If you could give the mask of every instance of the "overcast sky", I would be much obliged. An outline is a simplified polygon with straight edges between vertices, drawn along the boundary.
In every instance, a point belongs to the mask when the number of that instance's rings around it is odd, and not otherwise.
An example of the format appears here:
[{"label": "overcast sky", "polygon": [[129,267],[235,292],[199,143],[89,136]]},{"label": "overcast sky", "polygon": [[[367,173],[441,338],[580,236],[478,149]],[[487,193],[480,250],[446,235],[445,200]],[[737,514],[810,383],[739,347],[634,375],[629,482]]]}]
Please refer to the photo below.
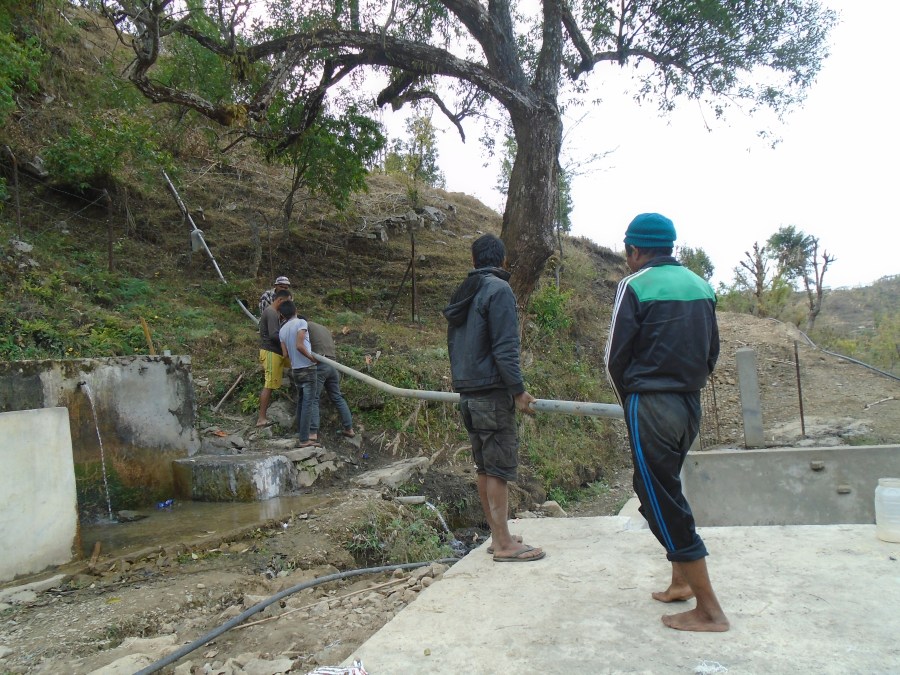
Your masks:
[{"label": "overcast sky", "polygon": [[[606,98],[577,128],[568,132],[563,162],[582,159],[588,152],[613,152],[595,164],[593,171],[574,180],[573,234],[585,236],[602,245],[621,251],[624,229],[635,214],[655,210],[674,219],[680,243],[705,249],[717,269],[712,282],[732,282],[734,268],[757,240],[761,245],[784,224],[819,237],[822,247],[837,258],[826,275],[826,285],[834,287],[868,284],[883,276],[900,273],[897,204],[899,143],[894,38],[900,15],[900,2],[890,0],[850,1],[831,0],[824,3],[840,11],[841,20],[831,37],[831,53],[803,107],[791,113],[784,124],[773,128],[783,141],[774,148],[756,136],[761,121],[735,116],[718,123],[693,103],[684,101],[673,115],[662,119],[651,105],[641,109],[622,89],[626,81],[619,78],[618,69],[600,68],[591,81],[593,94]],[[450,191],[466,192],[502,212],[504,198],[493,189],[496,182],[496,163],[486,168],[477,128],[469,126],[465,146],[450,128],[439,136],[440,163]],[[448,126],[436,113],[435,125]],[[385,121],[392,130],[396,128],[386,112]]]}]

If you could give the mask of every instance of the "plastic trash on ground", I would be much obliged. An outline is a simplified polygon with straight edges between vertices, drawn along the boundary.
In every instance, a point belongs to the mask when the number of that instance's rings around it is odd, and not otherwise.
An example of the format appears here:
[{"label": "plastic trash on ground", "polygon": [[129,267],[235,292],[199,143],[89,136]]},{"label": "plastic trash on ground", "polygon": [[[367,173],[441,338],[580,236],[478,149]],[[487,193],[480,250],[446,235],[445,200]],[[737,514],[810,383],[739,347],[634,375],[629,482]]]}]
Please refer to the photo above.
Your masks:
[{"label": "plastic trash on ground", "polygon": [[341,667],[321,666],[310,672],[306,675],[368,675],[360,659],[356,659],[350,667]]}]

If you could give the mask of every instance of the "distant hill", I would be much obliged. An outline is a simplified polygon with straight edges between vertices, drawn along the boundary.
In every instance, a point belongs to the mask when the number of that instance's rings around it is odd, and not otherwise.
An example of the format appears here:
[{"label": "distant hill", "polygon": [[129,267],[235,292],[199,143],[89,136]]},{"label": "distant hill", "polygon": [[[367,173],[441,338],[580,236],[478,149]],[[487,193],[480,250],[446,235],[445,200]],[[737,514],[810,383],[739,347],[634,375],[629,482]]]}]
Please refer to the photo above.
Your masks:
[{"label": "distant hill", "polygon": [[871,285],[852,288],[840,288],[829,290],[826,297],[825,308],[819,319],[823,326],[827,326],[840,333],[852,333],[874,329],[875,318],[887,312],[896,312],[900,304],[900,274],[883,277]]}]

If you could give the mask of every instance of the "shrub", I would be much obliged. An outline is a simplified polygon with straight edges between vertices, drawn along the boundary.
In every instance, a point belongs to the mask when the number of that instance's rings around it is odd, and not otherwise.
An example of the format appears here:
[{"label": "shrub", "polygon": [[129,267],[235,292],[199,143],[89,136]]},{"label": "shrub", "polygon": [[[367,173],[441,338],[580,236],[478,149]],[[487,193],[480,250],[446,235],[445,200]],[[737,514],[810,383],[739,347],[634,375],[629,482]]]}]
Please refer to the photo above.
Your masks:
[{"label": "shrub", "polygon": [[0,123],[4,123],[8,115],[16,109],[15,93],[19,90],[30,92],[37,92],[37,78],[44,60],[44,55],[35,38],[28,38],[20,42],[13,33],[8,31],[6,24],[10,19],[5,16],[0,16]]},{"label": "shrub", "polygon": [[171,157],[158,146],[156,133],[151,125],[130,115],[110,111],[93,115],[81,126],[72,128],[67,135],[57,139],[45,150],[44,157],[48,169],[58,181],[81,189],[111,187],[115,182],[126,179],[133,175],[147,183],[162,167],[171,170]]},{"label": "shrub", "polygon": [[556,332],[568,329],[572,322],[571,318],[566,312],[566,305],[572,291],[561,292],[552,284],[545,284],[532,296],[529,308],[534,317],[535,322],[543,329],[550,332]]},{"label": "shrub", "polygon": [[391,507],[373,503],[364,519],[350,526],[349,538],[343,545],[361,565],[376,565],[395,564],[433,560],[453,555],[451,549],[443,543],[439,531],[428,522],[419,518],[423,513],[416,509],[399,509],[393,513]]}]

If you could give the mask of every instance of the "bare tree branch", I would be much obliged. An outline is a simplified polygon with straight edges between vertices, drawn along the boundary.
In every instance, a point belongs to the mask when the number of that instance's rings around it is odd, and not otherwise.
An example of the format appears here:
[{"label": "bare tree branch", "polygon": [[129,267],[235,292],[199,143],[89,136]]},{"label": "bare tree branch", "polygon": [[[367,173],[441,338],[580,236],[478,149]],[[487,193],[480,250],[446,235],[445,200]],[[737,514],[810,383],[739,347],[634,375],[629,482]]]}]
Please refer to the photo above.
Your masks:
[{"label": "bare tree branch", "polygon": [[570,78],[575,79],[582,73],[591,70],[594,64],[594,56],[576,21],[568,2],[565,0],[560,1],[560,8],[562,16],[562,21],[568,35],[581,57],[581,63],[575,68],[570,70]]},{"label": "bare tree branch", "polygon": [[431,90],[414,90],[406,93],[391,100],[393,109],[398,109],[408,102],[428,99],[433,101],[441,111],[456,127],[460,135],[463,142],[465,142],[465,134],[461,122],[465,117],[471,115],[472,111],[464,109],[460,112],[456,113],[452,113],[437,93]]}]

